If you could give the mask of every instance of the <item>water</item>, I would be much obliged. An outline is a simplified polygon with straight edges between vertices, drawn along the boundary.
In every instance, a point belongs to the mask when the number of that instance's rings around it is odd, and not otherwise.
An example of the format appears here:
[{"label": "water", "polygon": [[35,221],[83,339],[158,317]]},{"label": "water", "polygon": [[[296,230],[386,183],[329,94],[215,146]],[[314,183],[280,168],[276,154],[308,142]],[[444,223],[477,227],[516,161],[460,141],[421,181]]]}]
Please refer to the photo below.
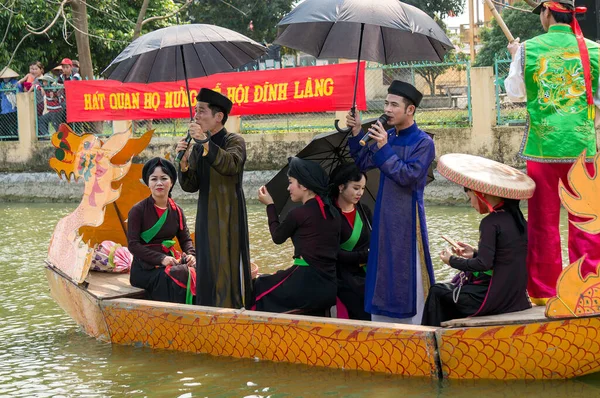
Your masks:
[{"label": "water", "polygon": [[[397,396],[420,397],[468,397],[472,396],[501,397],[525,394],[529,397],[591,397],[600,395],[600,377],[593,375],[575,380],[542,382],[442,381],[427,379],[413,379],[354,371],[343,371],[261,361],[225,358],[105,344],[87,336],[51,299],[43,271],[43,263],[52,230],[58,219],[74,209],[74,204],[3,204],[0,208],[2,244],[0,248],[0,396],[48,397],[52,396],[83,397],[114,396],[207,397],[378,397]],[[436,267],[436,276],[440,281],[455,273],[439,261],[436,255],[445,245],[439,235],[443,233],[456,239],[476,243],[478,223],[481,217],[469,208],[429,207],[427,211],[432,253]],[[291,245],[276,246],[270,240],[263,206],[249,206],[252,257],[261,267],[261,271],[266,272],[290,265]],[[194,219],[195,209],[185,206],[188,219]]]}]

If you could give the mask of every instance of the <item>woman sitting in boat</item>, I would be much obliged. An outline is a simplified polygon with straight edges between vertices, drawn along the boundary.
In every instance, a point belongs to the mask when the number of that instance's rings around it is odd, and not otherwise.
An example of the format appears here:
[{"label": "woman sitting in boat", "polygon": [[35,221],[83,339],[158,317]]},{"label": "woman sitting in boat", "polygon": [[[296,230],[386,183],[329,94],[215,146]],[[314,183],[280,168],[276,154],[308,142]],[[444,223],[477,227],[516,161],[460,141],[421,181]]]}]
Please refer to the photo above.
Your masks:
[{"label": "woman sitting in boat", "polygon": [[270,232],[274,243],[281,244],[291,237],[294,247],[294,265],[286,270],[279,271],[272,275],[262,275],[255,279],[254,287],[255,301],[253,310],[283,313],[287,312],[317,315],[325,315],[326,311],[336,303],[337,284],[336,279],[336,264],[340,235],[340,215],[327,197],[328,177],[324,170],[316,163],[294,157],[289,159],[288,188],[291,201],[303,204],[289,211],[284,220],[280,222],[272,197],[264,186],[259,189],[258,200],[266,206]]},{"label": "woman sitting in boat", "polygon": [[458,318],[508,313],[527,309],[532,307],[527,295],[527,270],[526,266],[527,248],[527,229],[525,219],[519,207],[519,200],[531,197],[535,188],[535,183],[528,176],[506,165],[487,159],[475,156],[459,154],[450,154],[440,157],[437,169],[447,179],[463,186],[470,200],[471,206],[481,214],[488,214],[480,223],[480,240],[477,248],[461,242],[456,242],[453,248],[454,256],[447,248],[441,252],[440,257],[444,263],[461,272],[454,278],[453,283],[437,283],[431,287],[425,306],[422,325],[438,326],[445,321]]},{"label": "woman sitting in boat", "polygon": [[337,306],[337,318],[364,320],[371,320],[371,316],[364,309],[365,285],[366,274],[365,269],[368,257],[372,217],[371,211],[367,206],[362,206],[359,202],[364,192],[366,184],[366,177],[353,162],[339,165],[331,174],[330,197],[342,216],[341,221],[340,247],[338,253],[337,269],[338,285],[337,295],[338,299]]},{"label": "woman sitting in boat", "polygon": [[[148,161],[144,166],[142,172],[143,181],[150,189],[151,195],[132,207],[128,216],[128,247],[133,256],[133,260],[130,276],[130,282],[132,286],[145,289],[147,299],[179,303],[190,303],[195,291],[195,252],[182,209],[171,199],[171,192],[177,178],[177,173],[173,164],[165,159],[157,157]],[[176,237],[184,253],[180,253],[173,248]]]}]

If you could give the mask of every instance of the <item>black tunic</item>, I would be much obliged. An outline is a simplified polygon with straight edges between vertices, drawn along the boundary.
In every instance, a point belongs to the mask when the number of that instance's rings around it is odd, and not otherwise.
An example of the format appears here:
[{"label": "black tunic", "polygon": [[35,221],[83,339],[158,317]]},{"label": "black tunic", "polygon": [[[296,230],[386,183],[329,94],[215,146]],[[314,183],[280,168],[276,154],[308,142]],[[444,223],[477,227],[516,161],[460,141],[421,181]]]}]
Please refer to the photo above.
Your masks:
[{"label": "black tunic", "polygon": [[223,129],[211,137],[208,154],[202,157],[203,145],[195,145],[189,157],[189,170],[183,174],[179,169],[179,179],[182,189],[187,192],[199,192],[195,232],[197,259],[197,289],[196,304],[237,309],[247,307],[247,303],[252,299],[250,269],[250,259],[246,205],[242,186],[243,170],[246,159],[246,151],[245,142],[241,135],[230,133]]},{"label": "black tunic", "polygon": [[532,307],[526,292],[527,284],[527,269],[526,265],[527,249],[527,232],[520,233],[513,217],[501,209],[486,216],[480,223],[480,239],[477,252],[471,260],[455,256],[450,256],[450,266],[460,271],[466,271],[467,273],[493,271],[491,279],[481,274],[476,278],[469,274],[470,281],[462,287],[457,304],[450,300],[454,286],[450,284],[437,284],[432,287],[425,305],[423,320],[423,325],[439,326],[442,321],[469,316],[480,316],[506,313],[524,310]]},{"label": "black tunic", "polygon": [[[363,221],[363,227],[358,241],[352,251],[347,251],[340,249],[338,252],[337,271],[338,283],[338,297],[348,310],[349,319],[370,320],[371,316],[364,310],[365,284],[366,273],[363,267],[366,265],[368,259],[372,218],[371,210],[368,207],[357,205],[357,212]],[[353,228],[342,213],[341,222],[340,244],[346,242],[352,234]]]},{"label": "black tunic", "polygon": [[310,266],[300,266],[296,265],[271,275],[262,275],[255,280],[254,289],[257,300],[253,308],[259,311],[278,312],[288,312],[294,310],[301,310],[305,313],[324,311],[334,305],[336,301],[336,264],[339,247],[340,225],[340,217],[334,218],[329,214],[324,219],[318,203],[315,199],[311,199],[301,206],[290,211],[284,221],[280,223],[274,205],[266,206],[270,232],[274,243],[281,244],[291,237],[294,247],[294,259],[303,258]]},{"label": "black tunic", "polygon": [[159,217],[154,205],[154,199],[150,196],[133,206],[128,215],[128,231],[127,235],[128,247],[133,256],[133,261],[130,276],[130,282],[132,286],[138,287],[146,290],[146,297],[153,300],[185,303],[186,290],[175,283],[165,272],[165,267],[161,265],[162,260],[168,255],[162,251],[161,243],[166,240],[171,240],[176,236],[182,251],[189,255],[196,255],[184,216],[183,220],[184,230],[179,229],[180,224],[178,213],[170,208],[165,223],[155,237],[148,244],[142,240],[141,233],[153,227],[158,222]]}]

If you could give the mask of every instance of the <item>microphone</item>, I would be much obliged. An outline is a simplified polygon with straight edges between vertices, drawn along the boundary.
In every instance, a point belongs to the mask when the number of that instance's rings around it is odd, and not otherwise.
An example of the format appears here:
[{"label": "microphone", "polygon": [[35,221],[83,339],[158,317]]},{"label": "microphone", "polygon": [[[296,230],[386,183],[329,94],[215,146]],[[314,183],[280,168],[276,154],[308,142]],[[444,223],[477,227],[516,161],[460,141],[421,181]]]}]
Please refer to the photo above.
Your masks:
[{"label": "microphone", "polygon": [[[176,157],[176,163],[179,163],[183,157],[186,151],[187,150],[183,150],[178,153]],[[189,133],[189,131],[185,139],[189,147],[189,145],[192,139]]]},{"label": "microphone", "polygon": [[[389,119],[389,118],[386,114],[382,114],[377,120],[374,124],[378,123],[376,122],[381,122],[381,124],[385,126],[387,123]],[[369,132],[367,132],[360,141],[360,145],[363,146],[365,146],[366,145],[368,140],[371,138]]]}]

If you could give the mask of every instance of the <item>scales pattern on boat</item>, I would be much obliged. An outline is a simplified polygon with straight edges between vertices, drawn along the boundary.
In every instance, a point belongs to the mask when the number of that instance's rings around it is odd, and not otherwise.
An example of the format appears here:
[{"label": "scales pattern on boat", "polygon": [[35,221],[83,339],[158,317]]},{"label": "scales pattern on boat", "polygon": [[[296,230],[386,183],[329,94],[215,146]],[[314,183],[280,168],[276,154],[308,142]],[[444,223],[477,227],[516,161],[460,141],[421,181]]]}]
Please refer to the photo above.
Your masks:
[{"label": "scales pattern on boat", "polygon": [[[129,132],[112,135],[109,145],[90,135],[78,136],[61,125],[62,139],[54,135],[53,144],[65,152],[59,161],[51,163],[57,172],[77,176],[83,163],[88,173],[83,201],[77,209],[87,212],[94,225],[70,222],[71,231],[58,226],[52,239],[46,272],[52,296],[67,313],[91,336],[107,342],[225,356],[277,361],[346,369],[354,369],[412,376],[464,379],[546,379],[569,378],[600,371],[600,331],[598,275],[581,278],[578,261],[565,269],[558,283],[557,297],[549,301],[547,307],[537,307],[517,313],[454,320],[443,324],[441,328],[345,320],[184,305],[143,300],[143,291],[129,286],[128,275],[88,272],[91,247],[110,236],[124,238],[125,222],[121,215],[127,214],[129,207],[149,194],[140,183],[141,165],[131,164],[131,158],[146,147],[152,132],[134,140]],[[597,182],[584,172],[577,171],[583,164],[582,158],[574,165],[570,180],[577,192],[594,193],[593,197],[572,197],[568,210],[584,217],[600,214]],[[101,173],[93,160],[106,153],[109,147],[112,161],[102,164]],[[597,223],[591,222],[578,228],[597,228]],[[100,200],[90,201],[91,192]],[[72,256],[73,250],[84,255]]]}]

